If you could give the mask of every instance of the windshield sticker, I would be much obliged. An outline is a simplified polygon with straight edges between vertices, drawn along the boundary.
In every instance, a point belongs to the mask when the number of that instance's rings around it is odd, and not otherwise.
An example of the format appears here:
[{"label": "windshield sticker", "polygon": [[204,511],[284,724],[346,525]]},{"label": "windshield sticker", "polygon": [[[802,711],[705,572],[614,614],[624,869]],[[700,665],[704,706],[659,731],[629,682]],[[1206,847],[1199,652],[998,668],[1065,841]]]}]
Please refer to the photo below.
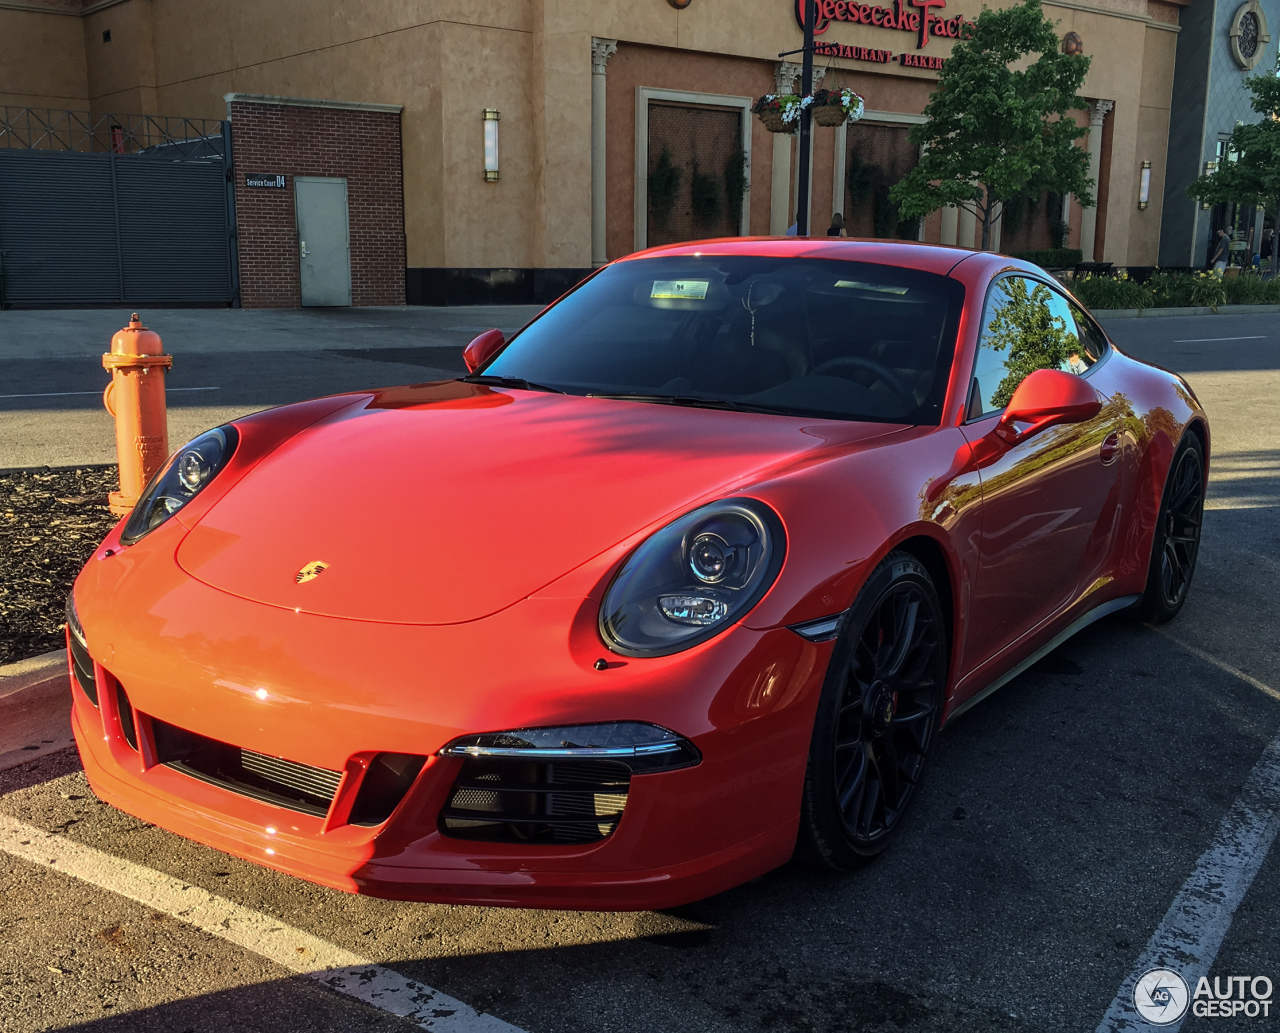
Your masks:
[{"label": "windshield sticker", "polygon": [[657,280],[653,282],[650,298],[658,299],[705,300],[709,286],[710,280]]},{"label": "windshield sticker", "polygon": [[910,288],[903,286],[896,286],[885,284],[876,284],[842,279],[835,282],[834,286],[838,288],[847,288],[873,291],[898,295],[905,295]]}]

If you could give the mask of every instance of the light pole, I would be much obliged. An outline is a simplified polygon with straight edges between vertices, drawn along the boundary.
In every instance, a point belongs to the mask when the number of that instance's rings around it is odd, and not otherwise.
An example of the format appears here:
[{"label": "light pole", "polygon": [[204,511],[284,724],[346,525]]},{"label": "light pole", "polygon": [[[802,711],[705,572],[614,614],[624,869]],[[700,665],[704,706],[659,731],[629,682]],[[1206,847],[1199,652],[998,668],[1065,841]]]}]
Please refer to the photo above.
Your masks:
[{"label": "light pole", "polygon": [[[809,235],[809,203],[810,147],[812,124],[811,104],[804,104],[800,114],[797,207],[797,236]],[[803,0],[804,6],[803,31],[804,35],[801,82],[801,98],[811,97],[813,83],[814,23],[816,16],[816,0]]]}]

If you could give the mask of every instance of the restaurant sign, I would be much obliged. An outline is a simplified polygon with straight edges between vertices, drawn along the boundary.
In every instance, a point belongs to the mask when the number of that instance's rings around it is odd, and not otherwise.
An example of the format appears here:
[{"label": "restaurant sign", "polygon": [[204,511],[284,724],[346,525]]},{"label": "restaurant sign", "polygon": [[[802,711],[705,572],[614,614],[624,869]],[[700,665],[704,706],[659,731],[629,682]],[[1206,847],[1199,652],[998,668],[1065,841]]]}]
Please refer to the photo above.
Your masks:
[{"label": "restaurant sign", "polygon": [[[934,13],[933,8],[945,9],[946,0],[895,0],[892,8],[846,0],[815,0],[816,16],[813,30],[815,35],[821,35],[829,28],[831,21],[842,21],[917,33],[917,49],[923,48],[932,37],[958,39],[963,25],[972,24],[960,14],[948,19]],[[804,28],[805,0],[794,0],[795,17],[800,27]]]}]

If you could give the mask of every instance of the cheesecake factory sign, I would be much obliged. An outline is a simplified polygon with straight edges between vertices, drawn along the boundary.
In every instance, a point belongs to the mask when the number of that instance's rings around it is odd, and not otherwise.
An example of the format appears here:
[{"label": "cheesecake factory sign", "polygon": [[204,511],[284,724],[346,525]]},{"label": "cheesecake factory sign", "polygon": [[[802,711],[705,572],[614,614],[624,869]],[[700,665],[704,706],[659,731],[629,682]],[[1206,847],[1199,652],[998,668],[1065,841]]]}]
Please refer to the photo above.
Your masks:
[{"label": "cheesecake factory sign", "polygon": [[[877,26],[916,34],[916,50],[922,49],[932,37],[959,39],[963,26],[973,24],[961,15],[945,18],[933,9],[945,10],[947,0],[894,0],[893,8],[847,0],[816,0],[815,6],[817,14],[813,28],[816,37],[827,31],[832,21],[838,21]],[[883,63],[894,61],[895,55],[890,51],[818,41],[815,48],[816,54]],[[941,69],[944,58],[904,53],[896,56],[897,62],[906,67]],[[793,0],[796,20],[803,30],[805,0]]]}]

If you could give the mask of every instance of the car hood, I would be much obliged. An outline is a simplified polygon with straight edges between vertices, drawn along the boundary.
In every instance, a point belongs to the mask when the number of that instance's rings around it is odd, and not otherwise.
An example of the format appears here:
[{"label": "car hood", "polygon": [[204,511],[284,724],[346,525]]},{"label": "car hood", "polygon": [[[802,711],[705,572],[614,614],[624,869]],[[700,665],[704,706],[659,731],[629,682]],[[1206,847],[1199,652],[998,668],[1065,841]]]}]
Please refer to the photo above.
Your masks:
[{"label": "car hood", "polygon": [[[381,391],[292,437],[252,468],[211,508],[180,544],[176,560],[188,574],[216,588],[267,604],[322,615],[396,623],[445,624],[475,620],[503,609],[648,526],[718,492],[730,493],[807,454],[852,445],[896,428],[582,397],[447,382]],[[310,579],[298,580],[304,567],[326,566]]]}]

